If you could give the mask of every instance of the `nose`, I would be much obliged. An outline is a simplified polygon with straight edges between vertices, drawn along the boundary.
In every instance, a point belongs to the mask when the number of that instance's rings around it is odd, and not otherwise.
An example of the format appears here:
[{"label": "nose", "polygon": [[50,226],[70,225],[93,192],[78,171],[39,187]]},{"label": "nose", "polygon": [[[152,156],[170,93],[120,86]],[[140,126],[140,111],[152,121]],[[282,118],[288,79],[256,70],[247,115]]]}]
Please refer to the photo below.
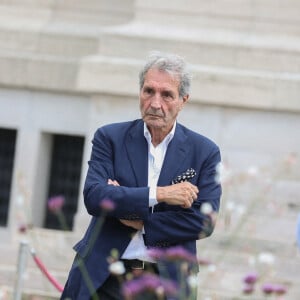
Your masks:
[{"label": "nose", "polygon": [[161,98],[159,94],[157,92],[151,99],[151,107],[154,109],[160,109],[161,107]]}]

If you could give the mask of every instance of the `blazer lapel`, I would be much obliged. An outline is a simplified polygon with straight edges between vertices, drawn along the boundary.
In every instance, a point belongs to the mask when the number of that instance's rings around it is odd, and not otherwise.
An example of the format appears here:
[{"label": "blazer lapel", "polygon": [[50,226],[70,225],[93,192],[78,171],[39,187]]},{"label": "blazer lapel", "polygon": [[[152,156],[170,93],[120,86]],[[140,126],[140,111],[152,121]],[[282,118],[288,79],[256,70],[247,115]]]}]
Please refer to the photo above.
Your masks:
[{"label": "blazer lapel", "polygon": [[129,160],[134,172],[136,178],[137,186],[148,186],[148,145],[144,135],[143,127],[143,123],[140,119],[132,128],[129,132],[126,139],[125,144],[127,151]]},{"label": "blazer lapel", "polygon": [[190,151],[190,146],[187,141],[188,140],[187,136],[183,132],[181,127],[178,123],[177,125],[174,136],[168,147],[163,164],[158,182],[160,186],[170,185],[172,180],[179,175],[180,168],[182,168],[183,163],[187,156]]}]

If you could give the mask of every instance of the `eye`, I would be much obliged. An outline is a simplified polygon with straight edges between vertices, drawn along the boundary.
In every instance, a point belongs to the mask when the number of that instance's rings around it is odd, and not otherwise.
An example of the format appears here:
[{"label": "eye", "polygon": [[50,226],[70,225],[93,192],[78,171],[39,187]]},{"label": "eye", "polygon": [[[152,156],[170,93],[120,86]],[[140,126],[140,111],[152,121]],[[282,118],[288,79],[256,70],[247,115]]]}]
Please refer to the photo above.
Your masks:
[{"label": "eye", "polygon": [[144,93],[150,95],[154,94],[153,93],[153,89],[149,87],[145,87],[143,90]]},{"label": "eye", "polygon": [[169,91],[166,91],[162,92],[162,98],[166,101],[172,101],[174,99],[174,95]]}]

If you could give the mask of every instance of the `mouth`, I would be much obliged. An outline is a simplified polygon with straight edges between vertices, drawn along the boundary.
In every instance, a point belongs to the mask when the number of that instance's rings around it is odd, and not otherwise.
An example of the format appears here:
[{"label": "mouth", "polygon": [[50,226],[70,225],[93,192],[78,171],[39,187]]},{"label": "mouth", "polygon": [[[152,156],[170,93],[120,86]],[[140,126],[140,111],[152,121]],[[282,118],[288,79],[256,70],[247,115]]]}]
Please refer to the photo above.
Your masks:
[{"label": "mouth", "polygon": [[148,114],[145,116],[152,118],[159,119],[157,118],[162,118],[164,117],[160,115]]}]

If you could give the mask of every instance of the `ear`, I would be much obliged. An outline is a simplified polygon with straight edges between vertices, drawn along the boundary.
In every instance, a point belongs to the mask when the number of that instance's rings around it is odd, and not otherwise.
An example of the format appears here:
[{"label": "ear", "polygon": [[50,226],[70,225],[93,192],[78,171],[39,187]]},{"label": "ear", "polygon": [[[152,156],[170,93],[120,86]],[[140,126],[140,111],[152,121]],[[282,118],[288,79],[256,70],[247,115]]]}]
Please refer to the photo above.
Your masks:
[{"label": "ear", "polygon": [[182,101],[180,105],[180,111],[182,109],[188,100],[189,99],[189,95],[188,94],[182,97]]},{"label": "ear", "polygon": [[189,94],[186,95],[182,97],[184,98],[182,98],[183,100],[184,105],[186,102],[187,102],[189,98]]}]

